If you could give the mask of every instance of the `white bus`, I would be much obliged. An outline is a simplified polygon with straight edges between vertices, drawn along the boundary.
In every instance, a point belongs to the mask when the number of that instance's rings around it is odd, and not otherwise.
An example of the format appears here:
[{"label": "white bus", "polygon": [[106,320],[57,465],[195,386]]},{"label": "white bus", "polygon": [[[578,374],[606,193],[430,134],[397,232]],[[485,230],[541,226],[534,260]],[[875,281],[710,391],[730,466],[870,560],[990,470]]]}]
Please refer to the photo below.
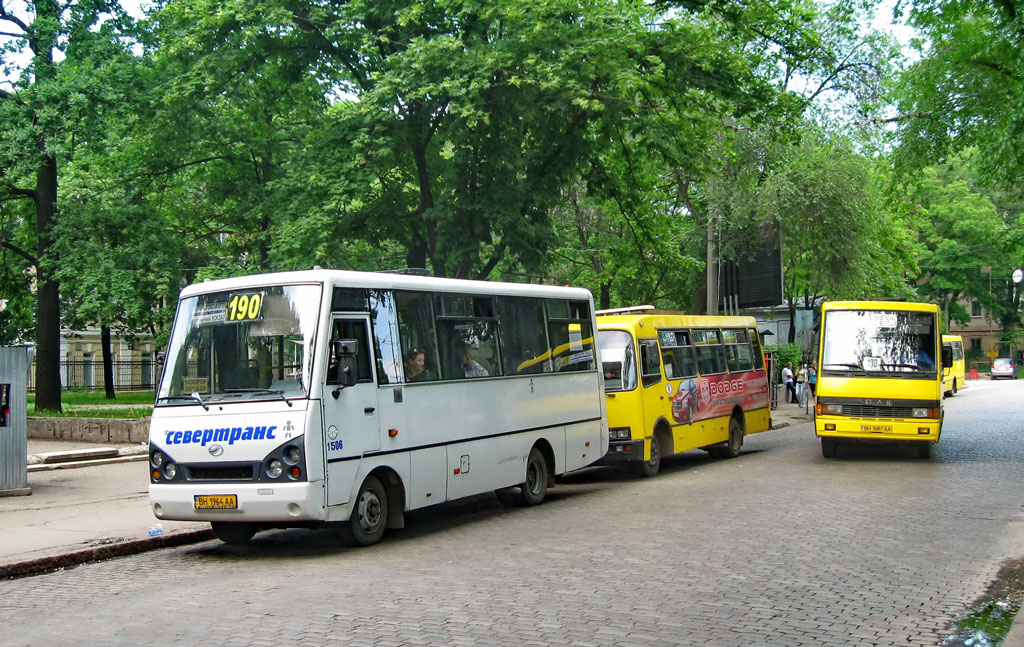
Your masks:
[{"label": "white bus", "polygon": [[495,489],[502,503],[540,504],[555,475],[585,467],[601,458],[608,448],[607,425],[597,354],[592,296],[584,289],[316,269],[209,281],[187,287],[181,293],[150,428],[150,503],[158,519],[210,521],[215,535],[227,543],[245,543],[262,528],[316,526],[333,521],[360,545],[376,543],[387,528],[403,528],[403,512]]}]

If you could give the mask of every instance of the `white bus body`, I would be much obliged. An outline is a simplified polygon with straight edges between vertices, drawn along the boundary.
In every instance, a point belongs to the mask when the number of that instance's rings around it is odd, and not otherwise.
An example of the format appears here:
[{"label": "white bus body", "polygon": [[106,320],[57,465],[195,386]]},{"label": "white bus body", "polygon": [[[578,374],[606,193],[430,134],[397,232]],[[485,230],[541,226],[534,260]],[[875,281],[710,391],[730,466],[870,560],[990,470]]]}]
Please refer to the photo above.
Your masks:
[{"label": "white bus body", "polygon": [[[584,289],[430,278],[398,274],[315,270],[224,279],[190,286],[182,290],[150,429],[150,502],[159,519],[210,521],[221,540],[245,543],[258,529],[342,522],[359,544],[375,543],[386,528],[403,527],[403,512],[495,489],[504,502],[539,503],[555,475],[589,466],[607,452],[608,440],[591,294]],[[427,369],[414,382],[407,378],[406,360],[418,353]]]}]

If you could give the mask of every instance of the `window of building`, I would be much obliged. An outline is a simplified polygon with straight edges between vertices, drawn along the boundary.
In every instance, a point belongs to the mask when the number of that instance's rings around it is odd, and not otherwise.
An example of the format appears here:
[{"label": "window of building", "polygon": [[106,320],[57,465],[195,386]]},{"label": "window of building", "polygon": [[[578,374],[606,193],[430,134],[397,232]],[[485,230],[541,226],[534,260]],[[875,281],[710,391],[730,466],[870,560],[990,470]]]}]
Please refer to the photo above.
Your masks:
[{"label": "window of building", "polygon": [[971,317],[982,317],[982,310],[981,303],[974,299],[971,303]]}]

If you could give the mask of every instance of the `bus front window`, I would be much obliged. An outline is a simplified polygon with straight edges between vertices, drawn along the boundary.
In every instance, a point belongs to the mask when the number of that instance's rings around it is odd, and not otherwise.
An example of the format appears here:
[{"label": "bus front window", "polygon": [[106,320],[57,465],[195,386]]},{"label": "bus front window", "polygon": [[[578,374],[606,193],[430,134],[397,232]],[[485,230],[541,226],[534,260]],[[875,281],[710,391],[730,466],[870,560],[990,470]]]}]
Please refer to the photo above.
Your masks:
[{"label": "bus front window", "polygon": [[831,311],[826,314],[823,337],[823,363],[820,368],[822,375],[839,375],[852,373],[874,377],[892,377],[896,374],[908,377],[930,377],[936,374],[938,362],[934,356],[936,347],[936,318],[930,313],[918,312],[872,311]]},{"label": "bus front window", "polygon": [[307,396],[311,375],[313,341],[322,288],[316,285],[258,287],[201,295],[183,299],[179,305],[167,355],[167,362],[158,393],[158,405],[181,404],[192,393],[200,394],[202,400],[223,401],[301,397]]},{"label": "bus front window", "polygon": [[635,358],[631,335],[625,331],[609,330],[599,331],[599,341],[600,353],[604,375],[605,392],[624,391],[635,389],[637,385],[637,375]]}]

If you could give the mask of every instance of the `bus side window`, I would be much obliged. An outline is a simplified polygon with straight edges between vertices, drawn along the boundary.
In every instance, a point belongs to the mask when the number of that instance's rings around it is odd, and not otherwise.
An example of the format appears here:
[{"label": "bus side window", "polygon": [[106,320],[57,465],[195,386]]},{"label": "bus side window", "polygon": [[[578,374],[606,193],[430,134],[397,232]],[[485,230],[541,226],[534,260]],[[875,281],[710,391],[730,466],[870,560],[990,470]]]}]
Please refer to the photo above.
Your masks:
[{"label": "bus side window", "polygon": [[764,370],[764,358],[762,349],[760,343],[760,333],[755,329],[748,329],[748,337],[751,345],[755,370]]},{"label": "bus side window", "polygon": [[[400,343],[394,342],[401,347],[401,359],[403,364],[411,360],[418,350],[424,353],[424,371],[413,381],[435,381],[441,379],[439,368],[434,312],[432,306],[432,295],[428,293],[397,291],[394,294],[397,319],[396,329],[389,332],[393,337],[397,331],[400,336]],[[403,379],[395,381],[410,381],[403,367]]]},{"label": "bus side window", "polygon": [[[349,319],[336,319],[333,324],[329,349],[333,348],[335,340],[346,339],[355,339],[357,343],[356,357],[358,370],[357,377],[357,382],[371,382],[373,378],[370,363],[371,352],[368,343],[367,330],[364,321],[356,321]],[[328,369],[327,384],[340,384],[336,359],[331,352]]]},{"label": "bus side window", "polygon": [[499,345],[506,374],[510,375],[523,374],[537,374],[551,371],[543,301],[539,299],[514,297],[498,297],[496,306],[499,323]]},{"label": "bus side window", "polygon": [[[402,366],[401,349],[394,333],[398,328],[395,300],[394,294],[389,290],[370,289],[363,292],[368,292],[371,306],[371,316],[377,368],[377,376],[378,384],[396,384],[401,382]],[[336,288],[334,299],[338,300],[338,292]]]},{"label": "bus side window", "polygon": [[658,342],[654,339],[649,339],[640,341],[642,382],[645,387],[650,386],[659,382],[661,378],[661,359]]}]

